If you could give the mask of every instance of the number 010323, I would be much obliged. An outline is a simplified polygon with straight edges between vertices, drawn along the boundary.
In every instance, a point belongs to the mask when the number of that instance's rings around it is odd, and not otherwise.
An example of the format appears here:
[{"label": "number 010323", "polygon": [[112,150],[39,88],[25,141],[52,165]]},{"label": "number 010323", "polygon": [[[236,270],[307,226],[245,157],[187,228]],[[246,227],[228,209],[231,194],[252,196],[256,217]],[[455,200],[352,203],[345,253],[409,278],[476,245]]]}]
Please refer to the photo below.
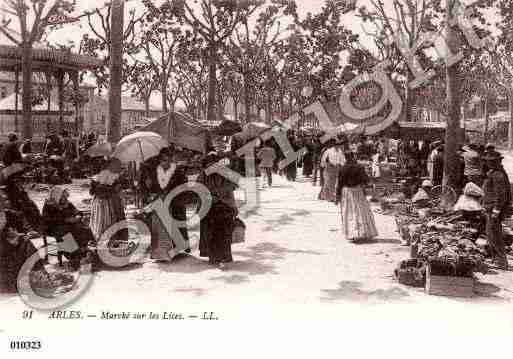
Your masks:
[{"label": "number 010323", "polygon": [[43,347],[42,346],[40,341],[11,341],[10,344],[10,349],[13,350],[39,350]]}]

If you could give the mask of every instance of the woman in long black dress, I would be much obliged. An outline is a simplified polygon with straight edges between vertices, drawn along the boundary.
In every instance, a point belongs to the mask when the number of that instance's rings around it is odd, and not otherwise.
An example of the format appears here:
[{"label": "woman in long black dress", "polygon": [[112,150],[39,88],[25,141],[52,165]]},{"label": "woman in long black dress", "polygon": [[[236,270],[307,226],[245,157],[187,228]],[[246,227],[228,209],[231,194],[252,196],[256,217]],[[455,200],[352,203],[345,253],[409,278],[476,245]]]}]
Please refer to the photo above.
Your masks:
[{"label": "woman in long black dress", "polygon": [[[285,169],[286,177],[288,181],[296,181],[297,175],[297,161],[293,161],[287,165]],[[289,142],[294,151],[298,151],[300,147],[296,138],[293,132],[289,132],[287,135],[288,139]]]},{"label": "woman in long black dress", "polygon": [[314,145],[313,140],[311,137],[305,140],[305,146],[307,150],[306,154],[303,157],[303,176],[305,177],[309,177],[312,175],[314,167]]},{"label": "woman in long black dress", "polygon": [[[186,183],[187,179],[185,169],[172,160],[173,155],[171,149],[163,149],[159,155],[160,162],[156,169],[156,177],[157,183],[155,187],[157,191],[157,196],[165,202],[167,195],[177,187]],[[151,221],[151,243],[152,249],[151,258],[158,260],[170,260],[169,251],[177,247],[177,238],[172,238],[172,234],[168,233],[167,227],[161,221],[157,213],[153,213]],[[186,210],[184,196],[179,194],[170,202],[169,208],[170,213],[175,220],[186,221]],[[179,230],[186,243],[185,251],[190,252],[187,228],[180,227]]]},{"label": "woman in long black dress", "polygon": [[[235,200],[234,193],[236,185],[218,173],[207,175],[203,172],[199,181],[205,185],[209,190],[212,197],[212,205],[209,211],[201,223],[200,256],[209,258],[209,264],[222,268],[228,263],[233,261],[231,250],[231,244],[235,220],[238,213]],[[204,162],[205,168],[218,161],[222,158],[214,153],[209,153]]]}]

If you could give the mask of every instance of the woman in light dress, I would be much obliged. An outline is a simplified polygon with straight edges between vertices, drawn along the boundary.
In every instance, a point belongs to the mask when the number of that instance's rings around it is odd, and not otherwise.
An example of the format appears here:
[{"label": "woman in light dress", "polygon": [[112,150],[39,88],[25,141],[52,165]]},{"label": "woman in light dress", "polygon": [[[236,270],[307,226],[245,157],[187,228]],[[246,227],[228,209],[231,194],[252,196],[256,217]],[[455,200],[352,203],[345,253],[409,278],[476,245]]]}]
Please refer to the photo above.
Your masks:
[{"label": "woman in light dress", "polygon": [[343,150],[343,144],[342,140],[338,140],[334,146],[325,151],[321,158],[321,167],[324,173],[324,182],[318,199],[334,202],[336,201],[336,189],[339,171],[345,162],[345,158]]},{"label": "woman in light dress", "polygon": [[341,211],[341,221],[342,237],[347,240],[351,241],[372,239],[378,235],[373,214],[368,201],[365,196],[364,187],[369,181],[365,168],[357,163],[355,155],[352,151],[345,154],[346,162],[339,172],[336,196],[336,204],[340,203]]}]

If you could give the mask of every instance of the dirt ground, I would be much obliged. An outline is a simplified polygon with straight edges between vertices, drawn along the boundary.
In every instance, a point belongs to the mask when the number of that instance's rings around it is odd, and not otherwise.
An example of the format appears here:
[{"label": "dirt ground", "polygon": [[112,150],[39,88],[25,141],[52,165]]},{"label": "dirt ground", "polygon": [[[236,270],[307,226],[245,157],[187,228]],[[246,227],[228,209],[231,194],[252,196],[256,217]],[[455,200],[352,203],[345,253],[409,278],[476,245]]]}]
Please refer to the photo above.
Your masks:
[{"label": "dirt ground", "polygon": [[[513,276],[511,272],[493,271],[486,275],[479,275],[475,298],[466,299],[430,296],[422,290],[401,285],[394,280],[393,271],[399,261],[409,257],[409,249],[401,246],[393,217],[376,213],[375,217],[380,236],[372,242],[356,244],[341,240],[339,230],[339,210],[335,205],[316,200],[319,188],[312,186],[311,181],[300,177],[297,182],[291,183],[275,175],[275,183],[272,188],[260,187],[261,202],[258,208],[244,220],[247,226],[246,243],[233,246],[234,262],[223,270],[212,268],[195,251],[190,255],[181,255],[169,263],[159,263],[146,260],[141,264],[122,269],[101,271],[95,274],[92,285],[72,308],[87,308],[89,312],[115,307],[117,311],[138,304],[152,310],[176,308],[182,311],[202,310],[206,307],[219,309],[224,317],[263,315],[254,308],[264,308],[265,316],[287,316],[288,309],[296,306],[308,308],[308,314],[318,316],[322,313],[329,317],[351,304],[361,306],[404,304],[450,306],[488,304],[508,305],[513,298]],[[88,189],[77,183],[70,187],[71,200],[79,207],[87,206]],[[1,296],[0,307],[21,310],[23,304],[17,296]],[[33,192],[33,197],[40,205],[48,192]],[[242,193],[236,195],[242,200]]]}]

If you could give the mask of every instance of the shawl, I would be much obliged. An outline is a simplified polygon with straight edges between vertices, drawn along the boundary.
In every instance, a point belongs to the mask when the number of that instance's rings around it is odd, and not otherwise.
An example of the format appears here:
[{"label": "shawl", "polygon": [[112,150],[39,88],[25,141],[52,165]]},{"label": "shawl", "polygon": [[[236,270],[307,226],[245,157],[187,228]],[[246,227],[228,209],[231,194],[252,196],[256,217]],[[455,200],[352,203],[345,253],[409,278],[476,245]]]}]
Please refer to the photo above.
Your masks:
[{"label": "shawl", "polygon": [[62,186],[54,186],[51,190],[49,195],[48,202],[54,205],[59,206],[60,201],[63,195],[66,190],[66,188]]},{"label": "shawl", "polygon": [[167,171],[160,164],[157,168],[157,179],[160,187],[163,191],[166,188],[177,167],[177,165],[173,163],[172,163]]}]

